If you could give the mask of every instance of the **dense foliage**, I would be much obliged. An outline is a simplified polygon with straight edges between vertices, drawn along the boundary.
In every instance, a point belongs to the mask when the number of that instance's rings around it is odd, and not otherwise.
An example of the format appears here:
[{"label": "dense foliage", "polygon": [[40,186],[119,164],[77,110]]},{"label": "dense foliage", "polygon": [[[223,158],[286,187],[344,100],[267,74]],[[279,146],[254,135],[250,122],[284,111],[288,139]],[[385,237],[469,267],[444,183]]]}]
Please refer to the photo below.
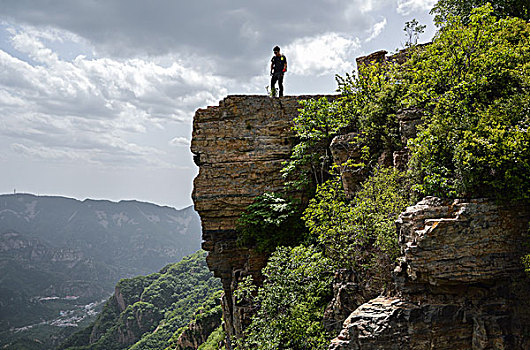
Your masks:
[{"label": "dense foliage", "polygon": [[419,106],[425,109],[425,125],[411,146],[413,154],[410,166],[418,184],[416,188],[421,194],[445,197],[494,197],[513,200],[530,197],[530,25],[522,20],[515,18],[496,20],[488,6],[474,10],[467,25],[457,18],[453,19],[435,38],[432,44],[412,57],[405,65],[404,80],[408,88],[403,102],[410,106]]},{"label": "dense foliage", "polygon": [[257,308],[250,324],[245,331],[245,336],[237,348],[244,349],[262,350],[269,349],[327,349],[330,336],[323,327],[322,320],[324,308],[331,296],[332,269],[330,260],[313,247],[298,246],[294,248],[280,247],[273,253],[263,273],[265,277],[265,283],[256,292],[250,280],[241,284],[236,296],[240,300],[247,299]]},{"label": "dense foliage", "polygon": [[[316,128],[309,122],[312,113],[321,125],[338,125],[345,127],[344,122],[349,120],[349,127],[359,131],[359,142],[367,151],[368,156],[358,166],[372,167],[383,151],[390,153],[402,147],[396,113],[405,108],[420,110],[424,115],[424,126],[411,144],[412,160],[409,165],[415,184],[414,188],[420,195],[434,195],[442,197],[491,197],[514,200],[530,197],[530,135],[528,127],[530,123],[530,28],[529,24],[518,18],[496,19],[489,5],[473,10],[466,24],[458,17],[453,17],[435,37],[432,44],[421,48],[408,49],[409,60],[403,65],[388,62],[359,67],[359,75],[338,78],[342,99],[326,104],[323,109],[303,111],[299,123],[304,123],[305,127],[297,126],[296,130],[303,141]],[[314,150],[301,148],[292,152],[296,159],[315,158]],[[307,172],[291,160],[289,173],[298,171],[301,178]],[[316,133],[323,144],[318,148],[326,150],[328,134]],[[339,102],[342,108],[329,108]],[[323,184],[322,178],[316,184]]]},{"label": "dense foliage", "polygon": [[116,287],[116,293],[108,302],[96,321],[89,327],[75,334],[66,341],[61,348],[72,350],[82,350],[163,349],[170,345],[169,341],[176,333],[181,332],[193,317],[195,310],[212,297],[221,288],[219,282],[212,274],[206,265],[205,252],[200,251],[176,263],[167,266],[158,273],[134,278],[121,280]]},{"label": "dense foliage", "polygon": [[303,217],[311,235],[318,237],[319,242],[325,250],[327,256],[334,260],[339,267],[352,268],[360,272],[370,275],[374,283],[381,286],[389,279],[391,269],[399,252],[395,222],[398,216],[411,202],[411,191],[406,175],[393,168],[376,168],[373,175],[368,178],[357,192],[352,200],[347,200],[339,178],[331,179],[319,187],[316,194],[305,211]]},{"label": "dense foliage", "polygon": [[287,181],[286,186],[298,190],[312,188],[312,185],[322,184],[329,176],[329,168],[332,161],[329,146],[333,137],[343,128],[351,124],[353,116],[348,113],[347,102],[343,99],[332,100],[324,97],[317,100],[312,99],[301,101],[300,113],[295,117],[293,130],[296,134],[299,141],[294,147],[289,161],[285,163],[282,173]]},{"label": "dense foliage", "polygon": [[263,195],[256,197],[254,203],[249,206],[241,216],[237,224],[238,235],[238,244],[246,246],[254,247],[259,251],[272,252],[277,246],[294,245],[299,243],[305,239],[305,232],[303,223],[300,219],[300,207],[297,202],[275,193],[264,193]]},{"label": "dense foliage", "polygon": [[501,17],[518,17],[526,20],[530,20],[530,2],[526,0],[446,0],[439,0],[430,13],[435,14],[435,22],[442,25],[449,21],[451,16],[457,16],[466,22],[471,14],[472,10],[490,3],[496,16]]}]

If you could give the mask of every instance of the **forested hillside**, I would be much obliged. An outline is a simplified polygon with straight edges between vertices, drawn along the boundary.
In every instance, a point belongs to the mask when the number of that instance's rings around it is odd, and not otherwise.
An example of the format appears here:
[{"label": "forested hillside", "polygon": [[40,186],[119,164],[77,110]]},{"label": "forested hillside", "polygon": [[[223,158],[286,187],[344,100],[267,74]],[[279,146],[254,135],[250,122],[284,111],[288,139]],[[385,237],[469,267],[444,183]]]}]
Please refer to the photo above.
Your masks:
[{"label": "forested hillside", "polygon": [[116,286],[114,295],[110,298],[94,323],[71,336],[60,348],[66,350],[114,350],[129,349],[133,350],[176,349],[184,350],[179,345],[179,336],[188,329],[187,325],[193,320],[213,318],[208,323],[214,323],[203,337],[207,337],[211,331],[219,326],[221,317],[219,300],[220,283],[207,268],[205,258],[207,253],[199,251],[177,263],[169,265],[157,273],[121,280]]},{"label": "forested hillside", "polygon": [[29,348],[49,348],[79,325],[84,326],[101,309],[102,303],[113,292],[115,284],[122,278],[151,273],[199,249],[200,245],[200,220],[192,207],[181,210],[133,201],[114,202],[90,200],[81,201],[60,197],[50,197],[19,194],[0,196],[0,345],[22,343]]}]

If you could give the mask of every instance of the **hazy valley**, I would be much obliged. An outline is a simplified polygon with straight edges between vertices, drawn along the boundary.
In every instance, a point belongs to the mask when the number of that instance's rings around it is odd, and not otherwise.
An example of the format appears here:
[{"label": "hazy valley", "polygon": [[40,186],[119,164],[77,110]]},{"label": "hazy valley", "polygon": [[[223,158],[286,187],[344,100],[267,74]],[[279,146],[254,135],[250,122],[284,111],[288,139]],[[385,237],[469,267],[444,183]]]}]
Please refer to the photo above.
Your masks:
[{"label": "hazy valley", "polygon": [[87,325],[101,308],[103,303],[114,291],[114,286],[120,279],[153,273],[170,263],[178,262],[185,256],[198,250],[200,246],[200,219],[191,206],[182,210],[134,201],[113,202],[87,199],[83,201],[60,197],[43,197],[26,194],[0,195],[0,346],[17,343],[24,348],[23,344],[56,344],[79,326]]}]

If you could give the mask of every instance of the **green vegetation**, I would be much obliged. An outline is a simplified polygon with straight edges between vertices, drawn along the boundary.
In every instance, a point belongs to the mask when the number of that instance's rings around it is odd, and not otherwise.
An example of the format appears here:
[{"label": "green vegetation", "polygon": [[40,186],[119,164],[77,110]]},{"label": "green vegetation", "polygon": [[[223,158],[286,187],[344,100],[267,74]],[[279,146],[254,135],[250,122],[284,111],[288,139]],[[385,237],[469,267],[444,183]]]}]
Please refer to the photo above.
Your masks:
[{"label": "green vegetation", "polygon": [[[518,18],[495,19],[490,5],[472,11],[467,24],[457,17],[453,17],[435,37],[432,44],[425,47],[408,49],[408,62],[401,65],[390,63],[375,64],[359,67],[359,77],[348,75],[338,79],[341,98],[333,102],[319,103],[321,109],[303,109],[297,122],[306,125],[294,127],[301,140],[318,140],[293,151],[292,159],[284,171],[319,186],[325,182],[326,176],[308,176],[307,164],[311,164],[311,169],[319,167],[319,173],[329,175],[329,152],[325,151],[329,146],[329,139],[338,129],[348,127],[359,132],[359,142],[366,154],[358,165],[371,169],[384,151],[389,153],[402,148],[396,115],[401,109],[414,108],[424,113],[424,124],[415,140],[408,145],[412,152],[412,160],[409,165],[415,189],[421,196],[434,195],[442,197],[489,197],[514,200],[530,197],[530,135],[529,131],[530,81],[530,29],[528,23]],[[311,122],[312,115],[317,122]]]},{"label": "green vegetation", "polygon": [[73,335],[62,345],[61,349],[77,350],[86,349],[94,350],[149,349],[164,349],[169,345],[169,341],[192,320],[195,310],[220,290],[220,283],[207,268],[205,260],[206,252],[200,251],[176,263],[167,266],[158,273],[134,278],[121,280],[116,287],[116,293],[107,303],[95,322],[89,327]]},{"label": "green vegetation", "polygon": [[417,183],[416,189],[423,195],[434,195],[444,197],[491,197],[509,200],[530,198],[530,133],[528,127],[530,123],[530,26],[522,20],[515,18],[496,20],[490,6],[473,10],[469,24],[465,25],[457,18],[450,22],[439,34],[431,45],[411,58],[405,66],[404,77],[408,87],[404,102],[412,106],[419,106],[425,109],[425,126],[411,145],[412,153],[411,169]]},{"label": "green vegetation", "polygon": [[530,254],[525,256],[522,259],[523,265],[524,263],[526,273],[529,275],[530,275]]},{"label": "green vegetation", "polygon": [[224,331],[223,330],[222,326],[219,326],[216,330],[211,333],[206,342],[199,346],[198,350],[222,350],[226,348],[223,346],[226,335]]},{"label": "green vegetation", "polygon": [[[331,276],[337,268],[353,269],[363,278],[369,278],[378,293],[384,291],[399,251],[394,221],[405,208],[423,196],[438,196],[444,198],[465,198],[488,197],[503,201],[529,200],[530,191],[530,24],[519,18],[509,17],[517,7],[528,9],[527,2],[507,1],[479,7],[480,1],[471,2],[468,10],[464,1],[441,0],[435,9],[441,27],[430,45],[413,45],[424,28],[415,21],[407,22],[405,29],[408,41],[407,49],[399,54],[406,62],[389,61],[359,66],[358,75],[337,76],[339,98],[305,101],[293,126],[299,141],[283,170],[287,190],[303,190],[310,199],[301,217],[308,231],[307,238],[294,248],[278,247],[264,270],[265,282],[258,288],[249,278],[240,283],[236,296],[240,303],[255,306],[252,321],[239,345],[239,349],[324,349],[330,336],[322,326],[323,307],[330,300]],[[344,163],[332,165],[330,145],[333,136],[355,131],[356,155]],[[416,138],[403,145],[396,116],[404,110],[412,110],[424,116]],[[261,232],[260,221],[276,215],[270,204],[250,208],[244,216],[257,220],[247,227],[246,237],[267,237],[268,233]],[[349,166],[361,171],[367,176],[354,193],[345,194],[339,174]],[[405,149],[409,150],[411,158],[405,171],[385,167],[382,155]],[[277,230],[284,230],[287,238],[297,234],[278,220]],[[521,258],[530,274],[530,255]],[[517,14],[528,20],[528,11]],[[283,245],[294,245],[297,241],[287,240]]]},{"label": "green vegetation", "polygon": [[271,252],[278,246],[287,245],[298,244],[305,238],[303,222],[300,219],[300,206],[294,201],[274,193],[266,193],[257,197],[254,201],[241,216],[238,222],[237,229],[239,234],[238,239],[238,244],[246,246],[255,247],[257,250]]},{"label": "green vegetation", "polygon": [[390,272],[399,252],[395,222],[398,216],[408,205],[412,204],[410,187],[406,175],[393,168],[376,168],[373,175],[368,178],[363,184],[352,200],[346,200],[340,178],[331,179],[318,188],[316,195],[310,202],[303,217],[311,235],[318,237],[319,242],[328,256],[341,268],[351,268],[363,273],[366,277],[370,276],[374,285],[380,287],[390,280]]},{"label": "green vegetation", "polygon": [[[205,334],[197,334],[200,332],[209,332],[216,333],[215,339],[221,340],[224,339],[224,333],[217,330],[218,326],[221,322],[222,316],[221,297],[223,292],[219,290],[204,302],[200,307],[196,309],[191,322],[186,326],[181,328],[175,332],[169,341],[169,344],[165,350],[188,350],[186,349],[182,349],[178,344],[178,340],[180,336],[185,334],[188,338],[201,339]],[[210,346],[213,346],[215,340],[212,338],[210,342]],[[200,325],[200,327],[189,327],[192,323],[196,325]],[[222,333],[222,339],[217,338],[221,338]],[[130,349],[135,349],[134,347]]]},{"label": "green vegetation", "polygon": [[286,186],[297,190],[310,188],[312,183],[314,185],[322,184],[329,176],[329,168],[331,164],[331,153],[329,146],[333,137],[337,135],[340,130],[348,125],[352,122],[351,116],[346,105],[345,100],[341,99],[331,101],[326,98],[322,98],[317,100],[311,100],[301,101],[301,107],[299,115],[294,118],[294,125],[293,129],[298,137],[299,141],[294,147],[291,154],[290,161],[286,162],[282,174],[287,179]]},{"label": "green vegetation", "polygon": [[330,268],[331,261],[313,247],[298,246],[294,248],[280,247],[272,255],[267,266],[263,271],[266,280],[257,292],[249,279],[240,286],[236,296],[240,301],[245,300],[250,301],[257,309],[251,323],[246,330],[245,335],[239,346],[244,349],[258,350],[263,349],[327,349],[330,336],[324,329],[321,321],[325,306],[330,298],[332,290],[331,285],[333,275]]},{"label": "green vegetation", "polygon": [[439,0],[430,13],[435,14],[435,22],[442,26],[449,21],[452,16],[458,16],[466,22],[471,14],[473,9],[486,5],[487,3],[491,4],[495,15],[502,18],[507,17],[518,17],[526,20],[530,20],[530,3],[526,0],[443,0]]}]

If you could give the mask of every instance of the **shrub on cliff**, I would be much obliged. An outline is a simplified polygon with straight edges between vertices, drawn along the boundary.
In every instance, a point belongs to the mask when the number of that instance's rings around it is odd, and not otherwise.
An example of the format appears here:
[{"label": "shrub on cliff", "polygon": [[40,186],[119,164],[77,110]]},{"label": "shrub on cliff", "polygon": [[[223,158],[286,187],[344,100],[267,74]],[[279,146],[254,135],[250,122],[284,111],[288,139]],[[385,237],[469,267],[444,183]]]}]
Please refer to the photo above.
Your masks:
[{"label": "shrub on cliff", "polygon": [[333,275],[331,271],[331,261],[313,247],[298,246],[294,248],[280,247],[272,255],[263,271],[265,279],[262,286],[255,292],[255,287],[250,283],[243,283],[236,292],[236,298],[249,298],[256,310],[250,324],[246,329],[244,337],[240,341],[238,349],[264,350],[269,349],[309,349],[313,350],[326,349],[331,336],[323,329],[322,319],[325,307],[331,298],[332,289],[331,284]]},{"label": "shrub on cliff", "polygon": [[390,279],[390,272],[399,252],[395,222],[398,216],[411,202],[410,186],[406,174],[392,168],[376,168],[373,175],[366,180],[351,201],[346,199],[340,179],[333,179],[318,188],[316,195],[311,201],[304,213],[303,217],[311,235],[318,237],[318,241],[324,248],[327,256],[334,260],[338,266],[354,269],[372,276],[375,285],[381,286]]},{"label": "shrub on cliff", "polygon": [[297,189],[308,189],[313,190],[331,177],[331,170],[332,163],[330,145],[333,137],[347,130],[359,131],[358,142],[362,145],[365,156],[362,163],[354,165],[358,167],[370,167],[374,165],[383,151],[391,152],[402,147],[399,135],[399,125],[395,115],[401,106],[400,101],[404,87],[398,79],[398,65],[376,63],[359,67],[359,76],[347,74],[343,77],[337,76],[338,90],[342,96],[332,101],[324,99],[303,101],[299,114],[294,120],[293,130],[300,141],[293,149],[290,159],[282,170],[288,186],[292,186]]},{"label": "shrub on cliff", "polygon": [[278,246],[295,245],[301,243],[306,237],[303,223],[300,219],[300,210],[299,206],[295,201],[288,199],[281,195],[273,193],[265,193],[255,198],[254,204],[249,205],[238,221],[237,225],[238,237],[238,244],[251,247],[255,247],[258,251],[271,252]]},{"label": "shrub on cliff", "polygon": [[328,100],[324,97],[317,100],[312,99],[299,102],[301,106],[300,112],[294,119],[293,130],[299,141],[293,148],[289,161],[285,162],[282,172],[288,187],[298,190],[311,188],[324,182],[329,178],[329,170],[332,160],[329,146],[333,137],[337,135],[341,129],[353,123],[354,116],[350,113],[351,109],[345,99]]},{"label": "shrub on cliff", "polygon": [[458,18],[453,18],[435,38],[432,45],[412,57],[404,66],[404,82],[408,86],[404,102],[410,106],[420,106],[426,111],[425,124],[412,144],[412,160],[410,165],[418,184],[416,188],[421,194],[445,197],[495,197],[505,199],[530,198],[530,24],[516,18],[510,18],[498,20],[493,16],[491,6],[474,9],[467,25]]}]

